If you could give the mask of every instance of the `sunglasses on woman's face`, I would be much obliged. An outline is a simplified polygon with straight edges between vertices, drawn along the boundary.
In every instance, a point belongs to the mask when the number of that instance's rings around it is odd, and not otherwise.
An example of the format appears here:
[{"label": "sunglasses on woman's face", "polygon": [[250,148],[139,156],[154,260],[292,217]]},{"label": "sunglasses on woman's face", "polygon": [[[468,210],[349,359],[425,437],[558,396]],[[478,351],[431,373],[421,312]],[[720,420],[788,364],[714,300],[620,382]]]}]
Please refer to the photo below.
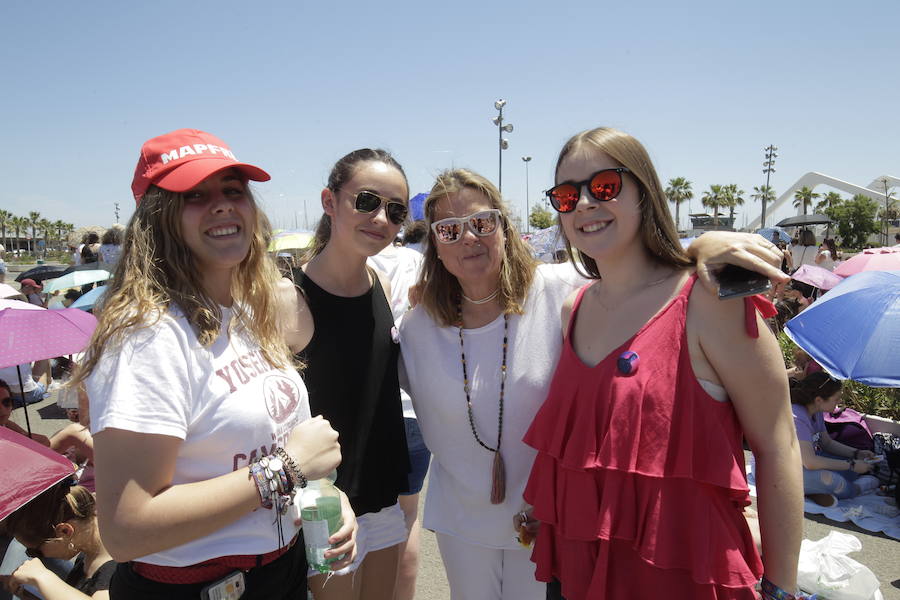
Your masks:
[{"label": "sunglasses on woman's face", "polygon": [[460,241],[466,226],[477,236],[482,237],[491,235],[497,230],[501,217],[500,209],[489,209],[491,210],[480,211],[461,218],[453,217],[446,218],[432,223],[431,227],[438,242],[444,244],[450,244]]},{"label": "sunglasses on woman's face", "polygon": [[378,210],[384,203],[386,207],[386,214],[388,218],[393,224],[398,225],[402,224],[406,218],[408,213],[408,207],[402,203],[389,200],[369,191],[361,191],[355,195],[355,208],[358,212],[365,213],[371,213]]},{"label": "sunglasses on woman's face", "polygon": [[0,400],[0,405],[1,403],[4,407],[11,408],[13,405],[13,401],[11,397],[7,397]]},{"label": "sunglasses on woman's face", "polygon": [[549,189],[545,193],[551,205],[557,212],[566,213],[574,211],[580,197],[582,188],[586,186],[591,197],[598,201],[604,202],[609,201],[617,197],[621,191],[623,183],[622,173],[630,173],[629,169],[622,167],[617,168],[605,169],[596,172],[589,179],[579,182],[563,182]]}]

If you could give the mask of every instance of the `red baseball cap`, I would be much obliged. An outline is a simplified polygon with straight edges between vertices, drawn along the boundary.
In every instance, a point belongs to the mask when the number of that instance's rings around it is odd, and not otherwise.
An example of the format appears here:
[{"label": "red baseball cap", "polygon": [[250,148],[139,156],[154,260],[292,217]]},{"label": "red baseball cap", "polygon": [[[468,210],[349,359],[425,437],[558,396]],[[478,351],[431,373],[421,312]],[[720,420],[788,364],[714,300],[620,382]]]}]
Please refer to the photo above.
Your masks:
[{"label": "red baseball cap", "polygon": [[195,129],[180,129],[151,139],[143,144],[131,187],[137,204],[151,184],[173,192],[183,192],[189,190],[217,171],[228,168],[235,168],[252,181],[267,181],[271,178],[268,173],[255,166],[240,162],[224,142],[211,134]]},{"label": "red baseball cap", "polygon": [[33,287],[39,289],[43,289],[42,284],[37,283],[34,279],[26,278],[21,281],[20,284],[21,287],[28,286]]}]

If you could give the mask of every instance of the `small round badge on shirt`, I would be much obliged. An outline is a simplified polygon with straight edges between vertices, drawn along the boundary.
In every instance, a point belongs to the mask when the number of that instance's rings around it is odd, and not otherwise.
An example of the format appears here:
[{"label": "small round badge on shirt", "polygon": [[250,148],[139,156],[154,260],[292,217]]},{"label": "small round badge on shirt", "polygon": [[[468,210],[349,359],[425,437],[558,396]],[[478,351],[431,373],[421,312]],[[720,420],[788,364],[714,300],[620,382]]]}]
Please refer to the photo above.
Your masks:
[{"label": "small round badge on shirt", "polygon": [[633,375],[638,369],[640,362],[639,356],[635,351],[627,350],[620,355],[617,360],[617,365],[619,372],[625,375]]}]

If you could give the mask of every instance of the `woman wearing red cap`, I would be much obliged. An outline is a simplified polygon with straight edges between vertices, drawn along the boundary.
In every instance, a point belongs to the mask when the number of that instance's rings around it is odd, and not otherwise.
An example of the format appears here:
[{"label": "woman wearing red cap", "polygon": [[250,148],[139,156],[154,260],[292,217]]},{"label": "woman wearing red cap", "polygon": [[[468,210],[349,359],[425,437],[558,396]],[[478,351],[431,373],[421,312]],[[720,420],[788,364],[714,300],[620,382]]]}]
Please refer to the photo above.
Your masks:
[{"label": "woman wearing red cap", "polygon": [[[334,470],[341,457],[336,433],[322,417],[310,418],[306,389],[292,362],[288,346],[303,348],[312,335],[312,323],[302,298],[280,278],[266,251],[270,236],[268,220],[258,208],[246,182],[270,179],[262,169],[240,162],[221,140],[198,130],[179,130],[145,142],[132,186],[138,204],[125,235],[116,278],[111,284],[80,378],[85,381],[91,405],[101,535],[112,556],[120,563],[110,587],[111,598],[305,598],[307,569],[296,507],[287,504],[291,491]],[[334,547],[326,556],[344,558],[333,565],[339,569],[354,558],[355,518],[345,500],[344,525],[331,539]],[[276,322],[278,313],[296,315],[290,324]]]}]

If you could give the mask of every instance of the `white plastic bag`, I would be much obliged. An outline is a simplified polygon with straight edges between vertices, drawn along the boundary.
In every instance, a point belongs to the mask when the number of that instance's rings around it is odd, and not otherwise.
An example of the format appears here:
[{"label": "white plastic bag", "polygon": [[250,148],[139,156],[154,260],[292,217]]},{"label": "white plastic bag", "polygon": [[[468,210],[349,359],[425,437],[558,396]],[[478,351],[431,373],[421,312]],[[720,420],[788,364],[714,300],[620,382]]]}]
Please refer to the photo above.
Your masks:
[{"label": "white plastic bag", "polygon": [[800,549],[798,568],[798,585],[805,592],[819,594],[829,600],[876,600],[882,598],[879,588],[879,583],[873,572],[864,565],[847,556],[848,553],[862,550],[862,544],[856,536],[832,530],[827,536],[818,541],[803,540]]}]

